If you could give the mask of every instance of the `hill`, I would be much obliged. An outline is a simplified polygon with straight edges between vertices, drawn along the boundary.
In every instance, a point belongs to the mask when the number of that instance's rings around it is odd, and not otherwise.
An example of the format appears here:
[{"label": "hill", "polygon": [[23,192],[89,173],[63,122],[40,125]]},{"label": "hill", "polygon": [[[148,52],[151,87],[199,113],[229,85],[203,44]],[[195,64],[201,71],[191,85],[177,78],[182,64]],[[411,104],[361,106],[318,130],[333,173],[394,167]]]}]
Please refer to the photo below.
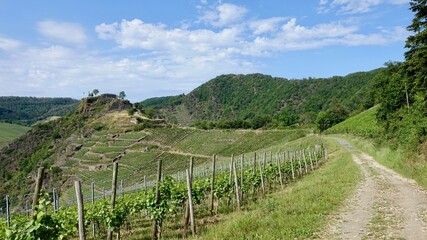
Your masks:
[{"label": "hill", "polygon": [[335,105],[341,105],[350,112],[360,110],[372,104],[369,87],[378,70],[366,72],[360,72],[341,77],[321,78],[317,79],[313,78],[297,80],[290,80],[283,78],[272,77],[268,75],[258,74],[238,75],[232,74],[219,76],[202,85],[185,95],[148,99],[141,103],[146,107],[154,107],[158,109],[170,119],[178,120],[183,111],[189,114],[193,121],[200,120],[214,120],[225,119],[229,120],[246,119],[253,119],[260,116],[272,116],[280,119],[289,116],[297,116],[297,122],[304,123],[313,123],[317,114],[322,110],[326,110]]},{"label": "hill", "polygon": [[103,97],[97,97],[83,100],[75,112],[64,117],[54,120],[37,124],[29,131],[5,147],[0,152],[0,182],[2,182],[0,189],[0,195],[4,196],[6,191],[13,192],[28,192],[29,187],[34,183],[34,172],[37,166],[43,166],[51,171],[47,173],[54,182],[54,175],[59,176],[59,174],[50,168],[65,154],[67,149],[74,139],[89,135],[96,129],[102,129],[104,126],[92,122],[105,114],[105,112],[120,110],[128,110],[132,105],[127,101]]},{"label": "hill", "polygon": [[349,133],[364,137],[373,138],[378,137],[382,132],[381,128],[377,122],[376,115],[378,111],[379,106],[377,105],[367,110],[349,118],[344,121],[337,124],[333,126],[325,131],[326,134],[345,133]]},{"label": "hill", "polygon": [[6,145],[10,142],[17,138],[29,130],[30,128],[23,126],[14,124],[4,123],[0,122],[0,149]]},{"label": "hill", "polygon": [[296,130],[288,131],[276,130],[266,131],[244,130],[235,131],[217,130],[206,131],[194,129],[185,129],[173,127],[159,120],[151,120],[138,113],[130,116],[127,110],[133,106],[129,102],[118,99],[99,97],[82,100],[75,113],[66,116],[52,121],[35,125],[30,131],[3,149],[0,153],[0,181],[4,184],[0,185],[0,195],[23,195],[28,194],[34,181],[36,166],[44,166],[47,170],[47,189],[54,187],[62,192],[63,199],[68,198],[74,194],[71,186],[74,180],[79,179],[85,183],[84,190],[89,191],[89,182],[96,182],[97,191],[110,187],[110,175],[113,159],[120,159],[120,169],[119,178],[124,181],[127,186],[141,181],[145,175],[148,181],[154,179],[156,168],[156,160],[160,158],[164,159],[165,173],[170,174],[186,168],[189,157],[194,157],[196,166],[202,165],[209,160],[212,154],[217,154],[220,159],[228,158],[232,154],[247,153],[276,146],[301,137],[309,132],[305,130]]},{"label": "hill", "polygon": [[66,114],[74,111],[79,101],[74,99],[68,98],[46,98],[24,97],[0,97],[0,122],[6,122],[29,126],[33,124],[38,121],[43,120],[49,117],[54,116],[63,116]]}]

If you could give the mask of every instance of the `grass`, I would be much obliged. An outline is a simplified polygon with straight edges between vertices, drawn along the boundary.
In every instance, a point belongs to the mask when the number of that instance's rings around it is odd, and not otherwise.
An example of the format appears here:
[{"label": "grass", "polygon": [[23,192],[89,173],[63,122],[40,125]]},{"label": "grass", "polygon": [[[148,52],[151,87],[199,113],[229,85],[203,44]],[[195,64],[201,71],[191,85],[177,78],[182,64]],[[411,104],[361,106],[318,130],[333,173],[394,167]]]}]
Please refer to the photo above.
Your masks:
[{"label": "grass", "polygon": [[255,204],[251,205],[247,211],[233,213],[222,217],[223,219],[219,224],[212,226],[206,226],[199,227],[199,239],[300,239],[315,238],[317,233],[324,227],[327,221],[327,216],[333,212],[338,210],[344,201],[355,189],[357,183],[360,178],[360,172],[357,166],[351,159],[351,155],[347,152],[339,147],[335,142],[328,140],[328,144],[330,153],[330,160],[320,169],[282,191],[275,193]]},{"label": "grass", "polygon": [[324,132],[328,134],[345,133],[350,133],[361,136],[366,137],[370,137],[370,138],[379,136],[382,132],[380,127],[377,123],[376,119],[376,115],[378,110],[378,105],[361,113],[333,126]]},{"label": "grass", "polygon": [[342,135],[341,137],[345,138],[356,146],[376,159],[379,162],[385,166],[393,170],[406,177],[413,179],[420,185],[427,190],[427,163],[423,157],[416,154],[408,150],[405,150],[401,148],[393,149],[383,144],[379,146],[371,139],[367,139],[360,137],[348,135]]},{"label": "grass", "polygon": [[1,148],[28,131],[31,128],[23,126],[19,125],[6,123],[0,122],[0,148]]},{"label": "grass", "polygon": [[176,144],[176,147],[185,152],[190,152],[198,154],[211,155],[216,154],[222,156],[228,156],[256,151],[272,145],[282,144],[302,137],[307,133],[302,130],[296,130],[292,131],[286,130],[264,131],[232,130],[212,130],[208,131],[198,130],[194,130],[189,132],[187,137],[186,137]]}]

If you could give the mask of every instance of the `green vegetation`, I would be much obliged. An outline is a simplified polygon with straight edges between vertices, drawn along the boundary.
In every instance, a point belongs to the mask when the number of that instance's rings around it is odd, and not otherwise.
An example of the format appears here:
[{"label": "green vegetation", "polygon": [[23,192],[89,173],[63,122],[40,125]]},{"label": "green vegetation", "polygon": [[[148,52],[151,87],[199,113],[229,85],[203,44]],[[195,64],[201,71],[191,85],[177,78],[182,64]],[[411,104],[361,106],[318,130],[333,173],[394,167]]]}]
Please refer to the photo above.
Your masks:
[{"label": "green vegetation", "polygon": [[323,111],[318,114],[316,120],[316,124],[319,130],[322,132],[336,124],[341,122],[345,120],[348,116],[349,115],[347,111],[343,108],[340,106],[335,106],[327,111]]},{"label": "green vegetation", "polygon": [[379,106],[375,106],[357,115],[353,116],[342,122],[330,128],[325,131],[326,134],[347,133],[369,138],[377,138],[381,136],[382,130],[380,126],[378,125],[376,117]]},{"label": "green vegetation", "polygon": [[237,75],[232,74],[219,76],[198,87],[188,94],[171,97],[148,99],[141,103],[145,106],[154,106],[162,109],[162,113],[173,120],[179,106],[184,106],[194,120],[214,121],[215,125],[221,125],[221,121],[228,122],[248,120],[252,122],[266,118],[268,123],[272,122],[274,126],[288,126],[297,123],[313,123],[318,113],[329,109],[338,104],[350,112],[364,109],[371,106],[373,102],[369,97],[368,86],[379,70],[355,73],[342,77],[333,77],[325,79],[316,79],[290,80],[259,74]]},{"label": "green vegetation", "polygon": [[[105,236],[107,230],[111,230],[116,232],[121,230],[125,238],[141,239],[147,237],[138,233],[147,231],[146,224],[136,225],[131,223],[136,220],[149,223],[154,220],[166,222],[163,229],[163,233],[166,238],[177,236],[174,226],[171,230],[167,228],[171,224],[167,221],[175,222],[177,217],[182,218],[187,198],[187,189],[185,181],[179,181],[167,175],[160,184],[160,191],[161,203],[155,203],[155,188],[127,195],[117,199],[115,208],[111,210],[109,200],[101,200],[93,204],[86,205],[85,212],[86,222],[85,226],[88,230],[91,222],[95,224],[98,236]],[[31,233],[31,237],[35,236],[39,238],[48,239],[66,238],[75,236],[77,221],[76,207],[60,209],[59,213],[53,214],[49,207],[50,203],[42,197],[39,207],[36,220],[22,224],[25,220],[25,216],[12,218],[12,224],[10,228],[5,227],[2,220],[0,224],[0,236],[5,239],[21,239],[22,234]],[[247,169],[238,179],[242,176],[243,181],[240,181],[240,189],[245,195],[245,204],[255,201],[260,197],[261,188],[269,193],[279,190],[279,168],[287,179],[294,172],[304,167],[301,163],[302,156],[298,156],[300,160],[293,159],[293,163],[281,156],[280,158],[267,161],[259,161],[259,165],[263,163],[262,169],[265,173],[261,174],[261,167],[255,171],[251,166],[252,161],[248,162]],[[215,186],[213,191],[217,204],[214,210],[219,213],[226,213],[234,209],[230,203],[235,196],[233,182],[229,180],[229,174],[226,167],[225,171],[217,171]],[[201,219],[206,218],[209,209],[207,203],[210,191],[210,176],[197,178],[194,173],[192,196],[196,211],[196,218]],[[311,150],[304,150],[311,156],[314,163],[321,161],[324,153],[320,145],[316,149],[312,146]],[[149,219],[140,218],[148,213]],[[151,229],[151,224],[148,224],[148,229]],[[262,181],[266,182],[265,189]],[[132,235],[128,236],[131,229]]]},{"label": "green vegetation", "polygon": [[0,148],[1,148],[14,140],[29,130],[30,128],[23,126],[14,124],[4,123],[0,122]]},{"label": "green vegetation", "polygon": [[321,230],[327,223],[327,216],[338,209],[346,198],[353,192],[360,177],[359,169],[351,159],[351,155],[347,152],[339,147],[337,143],[330,141],[328,143],[332,158],[319,170],[294,184],[290,184],[285,190],[271,195],[267,198],[249,207],[248,211],[239,212],[224,216],[224,221],[214,226],[206,227],[200,237],[204,239],[302,239],[315,238],[315,233]]},{"label": "green vegetation", "polygon": [[75,110],[79,101],[69,98],[46,98],[24,97],[0,97],[0,121],[5,122],[13,123],[23,125],[30,125],[38,121],[43,120],[51,116],[63,116]]},{"label": "green vegetation", "polygon": [[[425,156],[422,155],[420,156],[408,149],[400,148],[392,148],[388,145],[383,143],[379,144],[375,142],[375,140],[352,136],[351,137],[344,135],[340,137],[343,137],[350,141],[363,151],[367,153],[373,157],[379,162],[385,166],[392,169],[406,177],[413,179],[421,186],[427,189],[427,163],[425,160]],[[424,145],[422,147],[426,148]]]},{"label": "green vegetation", "polygon": [[405,62],[401,63],[387,63],[385,68],[378,74],[374,82],[374,95],[377,102],[381,104],[378,110],[377,117],[378,121],[385,131],[384,139],[393,144],[398,145],[415,150],[419,150],[419,145],[427,140],[427,53],[427,44],[424,40],[427,33],[427,8],[425,0],[413,0],[410,2],[411,8],[415,15],[412,24],[406,28],[414,34],[407,38],[405,47],[409,49],[405,54]]}]

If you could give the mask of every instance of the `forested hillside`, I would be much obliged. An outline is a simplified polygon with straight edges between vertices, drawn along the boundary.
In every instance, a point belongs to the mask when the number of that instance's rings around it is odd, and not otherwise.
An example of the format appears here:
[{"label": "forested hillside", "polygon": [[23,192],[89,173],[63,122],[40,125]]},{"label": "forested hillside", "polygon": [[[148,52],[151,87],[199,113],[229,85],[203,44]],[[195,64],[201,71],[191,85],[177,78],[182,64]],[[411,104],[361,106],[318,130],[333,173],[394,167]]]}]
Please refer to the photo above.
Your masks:
[{"label": "forested hillside", "polygon": [[325,110],[339,106],[350,112],[362,110],[372,106],[373,102],[369,91],[371,82],[380,70],[374,70],[369,72],[361,72],[350,74],[344,77],[321,78],[317,79],[312,78],[299,80],[290,80],[283,78],[272,77],[268,75],[258,74],[238,75],[232,74],[219,76],[198,87],[188,94],[179,96],[148,99],[141,103],[146,107],[161,108],[167,111],[179,105],[183,105],[193,120],[218,120],[222,119],[233,120],[251,120],[262,117],[273,118],[287,126],[297,123],[313,123],[318,113]]},{"label": "forested hillside", "polygon": [[68,98],[46,98],[24,97],[0,97],[0,121],[5,122],[13,123],[23,125],[30,125],[40,120],[46,119],[47,117],[54,116],[62,116],[70,112],[74,111],[79,101],[74,99]]}]

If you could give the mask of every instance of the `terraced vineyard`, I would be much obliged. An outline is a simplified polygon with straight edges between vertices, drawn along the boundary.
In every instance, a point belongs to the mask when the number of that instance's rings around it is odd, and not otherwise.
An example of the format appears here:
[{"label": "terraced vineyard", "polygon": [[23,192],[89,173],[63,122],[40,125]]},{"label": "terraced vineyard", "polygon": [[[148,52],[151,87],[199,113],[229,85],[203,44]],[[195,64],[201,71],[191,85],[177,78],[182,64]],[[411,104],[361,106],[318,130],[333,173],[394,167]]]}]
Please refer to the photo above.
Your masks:
[{"label": "terraced vineyard", "polygon": [[[186,169],[188,165],[188,159],[192,156],[195,160],[195,166],[202,166],[208,162],[213,154],[217,154],[220,160],[228,158],[233,154],[240,154],[263,150],[274,145],[282,146],[287,142],[303,137],[307,132],[303,130],[280,130],[262,131],[244,130],[240,131],[204,130],[177,128],[155,128],[139,131],[117,133],[113,130],[105,130],[97,131],[89,137],[79,139],[70,145],[75,149],[67,158],[62,167],[65,176],[73,177],[83,182],[83,191],[88,192],[93,181],[99,194],[110,188],[111,182],[110,178],[113,160],[118,159],[120,170],[118,179],[124,182],[124,188],[143,182],[145,177],[146,181],[154,180],[156,172],[157,160],[161,158],[163,162],[165,175],[169,175]],[[63,202],[74,198],[74,192],[71,188],[63,194]]]}]

